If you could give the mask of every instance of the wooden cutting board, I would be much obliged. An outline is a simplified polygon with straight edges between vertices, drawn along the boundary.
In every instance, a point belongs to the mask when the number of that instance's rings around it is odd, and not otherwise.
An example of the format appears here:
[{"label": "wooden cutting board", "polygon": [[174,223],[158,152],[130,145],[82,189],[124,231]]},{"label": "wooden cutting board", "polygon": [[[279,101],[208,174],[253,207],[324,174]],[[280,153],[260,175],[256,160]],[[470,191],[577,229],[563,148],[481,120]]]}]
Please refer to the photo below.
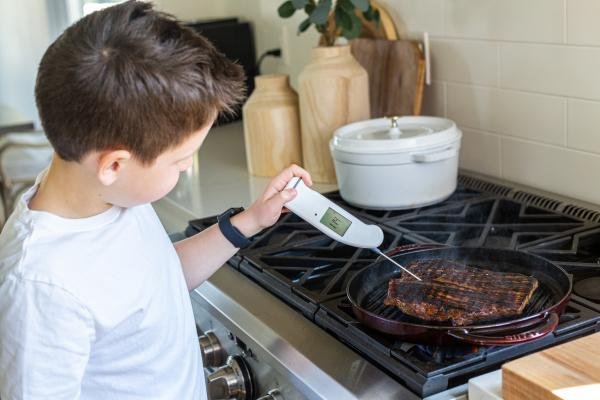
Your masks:
[{"label": "wooden cutting board", "polygon": [[600,400],[600,332],[595,334],[527,356],[505,364],[502,368],[502,391],[504,400],[526,399],[531,400],[562,399],[575,400]]},{"label": "wooden cutting board", "polygon": [[421,111],[425,74],[425,59],[418,42],[410,40],[392,40],[359,38],[351,41],[352,54],[367,71],[369,78],[369,86],[371,117],[374,118],[388,116],[419,115]]}]

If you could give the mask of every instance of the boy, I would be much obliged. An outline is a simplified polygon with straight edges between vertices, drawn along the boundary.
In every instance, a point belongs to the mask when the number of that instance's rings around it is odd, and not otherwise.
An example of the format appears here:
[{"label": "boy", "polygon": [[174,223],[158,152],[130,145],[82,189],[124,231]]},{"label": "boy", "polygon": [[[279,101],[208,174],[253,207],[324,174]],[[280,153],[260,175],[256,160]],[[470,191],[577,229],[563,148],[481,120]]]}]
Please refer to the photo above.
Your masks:
[{"label": "boy", "polygon": [[187,169],[219,112],[226,112],[242,98],[242,69],[222,56],[207,41],[145,3],[132,1],[89,15],[70,27],[48,48],[40,63],[36,87],[36,99],[44,129],[56,152],[49,168],[22,198],[0,235],[0,399],[206,399],[203,374],[188,291],[198,286],[220,267],[248,238],[277,221],[284,204],[295,196],[294,190],[284,190],[287,180],[299,175],[310,185],[310,176],[294,165],[273,179],[260,199],[240,214],[223,216],[219,224],[193,237],[172,245],[149,203],[166,195],[175,186],[179,173]]}]

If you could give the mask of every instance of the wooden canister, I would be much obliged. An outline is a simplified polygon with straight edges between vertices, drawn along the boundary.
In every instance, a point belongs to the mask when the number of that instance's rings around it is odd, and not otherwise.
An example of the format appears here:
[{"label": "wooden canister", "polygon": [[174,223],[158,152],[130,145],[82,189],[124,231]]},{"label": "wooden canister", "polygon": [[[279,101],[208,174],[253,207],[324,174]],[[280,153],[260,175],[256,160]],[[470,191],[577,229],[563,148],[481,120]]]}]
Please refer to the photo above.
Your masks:
[{"label": "wooden canister", "polygon": [[317,47],[313,49],[310,63],[303,69],[298,78],[302,140],[303,163],[315,182],[330,183],[336,183],[336,178],[332,159],[329,149],[329,142],[335,130],[340,127],[349,123],[369,119],[370,115],[368,76],[366,71],[351,54],[350,46]]},{"label": "wooden canister", "polygon": [[243,107],[243,120],[246,152],[248,169],[250,174],[259,176],[272,177],[291,164],[295,163],[300,165],[302,160],[300,134],[298,100],[298,94],[290,87],[288,75],[280,74],[255,76],[255,89]]}]

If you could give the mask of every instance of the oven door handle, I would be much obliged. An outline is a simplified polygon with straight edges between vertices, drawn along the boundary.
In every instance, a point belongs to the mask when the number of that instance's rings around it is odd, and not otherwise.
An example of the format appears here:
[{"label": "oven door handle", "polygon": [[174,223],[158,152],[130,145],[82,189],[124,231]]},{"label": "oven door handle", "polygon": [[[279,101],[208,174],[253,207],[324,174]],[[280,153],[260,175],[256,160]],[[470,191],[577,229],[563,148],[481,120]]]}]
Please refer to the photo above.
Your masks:
[{"label": "oven door handle", "polygon": [[555,311],[547,314],[543,320],[537,325],[526,331],[512,334],[508,334],[504,336],[491,336],[473,333],[467,329],[458,329],[448,331],[448,335],[463,342],[479,345],[505,345],[522,343],[532,341],[542,337],[552,332],[557,326],[559,322],[559,316]]}]

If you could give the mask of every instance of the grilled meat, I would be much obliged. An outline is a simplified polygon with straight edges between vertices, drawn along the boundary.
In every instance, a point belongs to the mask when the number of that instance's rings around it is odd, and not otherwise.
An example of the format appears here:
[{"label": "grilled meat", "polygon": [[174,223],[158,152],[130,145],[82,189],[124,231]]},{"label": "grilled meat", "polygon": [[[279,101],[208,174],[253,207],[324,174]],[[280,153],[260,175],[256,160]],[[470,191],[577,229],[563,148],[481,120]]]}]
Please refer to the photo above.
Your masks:
[{"label": "grilled meat", "polygon": [[480,268],[476,268],[455,262],[439,260],[420,260],[405,267],[423,280],[418,281],[406,272],[399,278],[390,280],[387,297],[384,304],[398,307],[404,313],[427,321],[448,322],[456,326],[469,325],[476,322],[514,316],[521,314],[538,285],[537,279],[517,273],[495,272]]}]

